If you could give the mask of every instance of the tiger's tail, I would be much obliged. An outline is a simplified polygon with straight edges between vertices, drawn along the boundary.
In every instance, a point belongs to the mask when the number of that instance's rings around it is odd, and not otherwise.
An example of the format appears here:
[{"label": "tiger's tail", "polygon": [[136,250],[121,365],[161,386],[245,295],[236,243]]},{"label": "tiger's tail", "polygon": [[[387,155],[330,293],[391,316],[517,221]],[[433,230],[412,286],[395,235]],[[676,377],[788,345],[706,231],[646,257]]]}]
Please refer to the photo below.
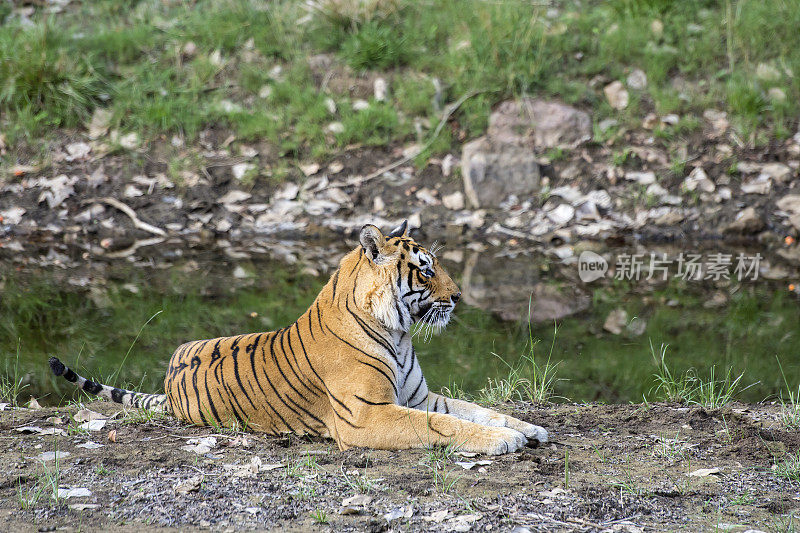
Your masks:
[{"label": "tiger's tail", "polygon": [[130,407],[141,408],[156,411],[169,411],[166,394],[149,394],[117,388],[95,382],[82,377],[66,366],[57,357],[49,357],[49,363],[50,367],[55,376],[63,376],[66,380],[71,382],[84,391]]}]

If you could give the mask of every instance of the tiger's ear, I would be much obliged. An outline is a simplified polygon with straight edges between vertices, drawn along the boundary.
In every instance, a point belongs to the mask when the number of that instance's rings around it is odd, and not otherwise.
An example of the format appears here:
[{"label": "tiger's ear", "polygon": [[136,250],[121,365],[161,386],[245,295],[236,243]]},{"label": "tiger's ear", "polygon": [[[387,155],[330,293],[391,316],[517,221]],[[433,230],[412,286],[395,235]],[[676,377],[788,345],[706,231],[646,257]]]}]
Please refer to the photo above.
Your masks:
[{"label": "tiger's ear", "polygon": [[408,221],[404,220],[402,224],[396,228],[391,231],[388,236],[389,238],[398,237],[404,237],[408,235]]},{"label": "tiger's ear", "polygon": [[368,256],[374,263],[379,263],[381,258],[381,253],[384,247],[386,239],[380,230],[374,225],[368,224],[361,229],[360,236],[360,243]]}]

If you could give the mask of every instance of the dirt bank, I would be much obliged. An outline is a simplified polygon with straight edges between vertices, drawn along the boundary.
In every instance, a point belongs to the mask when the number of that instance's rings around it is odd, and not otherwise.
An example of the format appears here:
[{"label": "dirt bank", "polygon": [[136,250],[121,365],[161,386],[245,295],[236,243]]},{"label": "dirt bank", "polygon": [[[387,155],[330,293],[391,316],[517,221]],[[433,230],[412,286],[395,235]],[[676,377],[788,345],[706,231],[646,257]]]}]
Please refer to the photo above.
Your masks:
[{"label": "dirt bank", "polygon": [[[579,530],[583,531],[706,530],[788,530],[800,500],[800,483],[783,473],[785,461],[800,450],[800,435],[782,430],[776,406],[735,404],[719,410],[661,404],[639,405],[564,404],[541,406],[506,406],[518,417],[544,426],[551,432],[552,444],[501,457],[467,457],[420,451],[338,450],[331,441],[272,437],[186,426],[170,418],[149,418],[106,402],[60,408],[3,410],[0,414],[0,512],[6,531],[137,530],[227,530],[442,531]],[[83,430],[73,417],[84,407],[110,418]],[[62,489],[59,501],[52,498],[53,485]],[[43,462],[54,450],[63,456]],[[77,419],[89,418],[84,410]]]}]

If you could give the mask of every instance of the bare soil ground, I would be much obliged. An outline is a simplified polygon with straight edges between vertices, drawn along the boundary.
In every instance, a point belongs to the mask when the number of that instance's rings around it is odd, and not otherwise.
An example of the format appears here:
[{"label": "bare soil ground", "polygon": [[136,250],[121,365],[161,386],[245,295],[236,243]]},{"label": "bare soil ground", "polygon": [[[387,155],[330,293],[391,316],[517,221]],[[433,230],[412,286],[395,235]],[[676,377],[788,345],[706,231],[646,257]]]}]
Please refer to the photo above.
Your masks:
[{"label": "bare soil ground", "polygon": [[[567,404],[504,406],[517,417],[545,426],[551,433],[551,444],[500,457],[466,457],[454,455],[432,463],[433,454],[423,450],[386,451],[359,449],[339,451],[332,441],[292,437],[280,438],[188,426],[166,416],[152,419],[110,403],[96,402],[59,408],[3,410],[0,414],[0,515],[5,531],[193,530],[368,531],[509,531],[519,527],[534,531],[748,530],[792,530],[793,509],[800,507],[800,482],[781,475],[774,466],[800,450],[800,435],[781,429],[777,406],[734,404],[719,410],[663,404],[637,405]],[[72,418],[82,406],[110,417],[101,430],[85,432]],[[86,488],[92,495],[52,499],[53,484],[63,489]],[[211,449],[185,450],[190,438],[216,438]],[[65,456],[42,463],[40,454],[57,451]],[[89,441],[105,445],[96,449],[77,447]],[[109,431],[116,431],[115,442],[109,440]],[[343,505],[345,498],[363,496]]]}]

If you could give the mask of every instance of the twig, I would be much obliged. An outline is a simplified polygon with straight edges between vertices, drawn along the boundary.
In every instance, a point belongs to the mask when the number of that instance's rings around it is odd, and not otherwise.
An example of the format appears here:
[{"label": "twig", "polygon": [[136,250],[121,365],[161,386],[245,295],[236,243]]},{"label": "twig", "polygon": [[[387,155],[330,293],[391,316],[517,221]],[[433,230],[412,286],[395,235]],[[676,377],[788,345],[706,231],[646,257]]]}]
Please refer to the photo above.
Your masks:
[{"label": "twig", "polygon": [[100,198],[99,201],[107,204],[118,209],[128,216],[133,222],[135,227],[160,236],[166,236],[167,234],[164,230],[149,224],[141,220],[133,210],[129,206],[114,198],[108,197]]},{"label": "twig", "polygon": [[362,183],[373,179],[406,163],[429,148],[437,138],[446,123],[455,111],[469,99],[481,93],[490,92],[490,90],[473,90],[464,94],[455,102],[447,106],[439,122],[432,135],[424,145],[415,154],[406,156],[386,166],[382,167],[363,178]]}]

